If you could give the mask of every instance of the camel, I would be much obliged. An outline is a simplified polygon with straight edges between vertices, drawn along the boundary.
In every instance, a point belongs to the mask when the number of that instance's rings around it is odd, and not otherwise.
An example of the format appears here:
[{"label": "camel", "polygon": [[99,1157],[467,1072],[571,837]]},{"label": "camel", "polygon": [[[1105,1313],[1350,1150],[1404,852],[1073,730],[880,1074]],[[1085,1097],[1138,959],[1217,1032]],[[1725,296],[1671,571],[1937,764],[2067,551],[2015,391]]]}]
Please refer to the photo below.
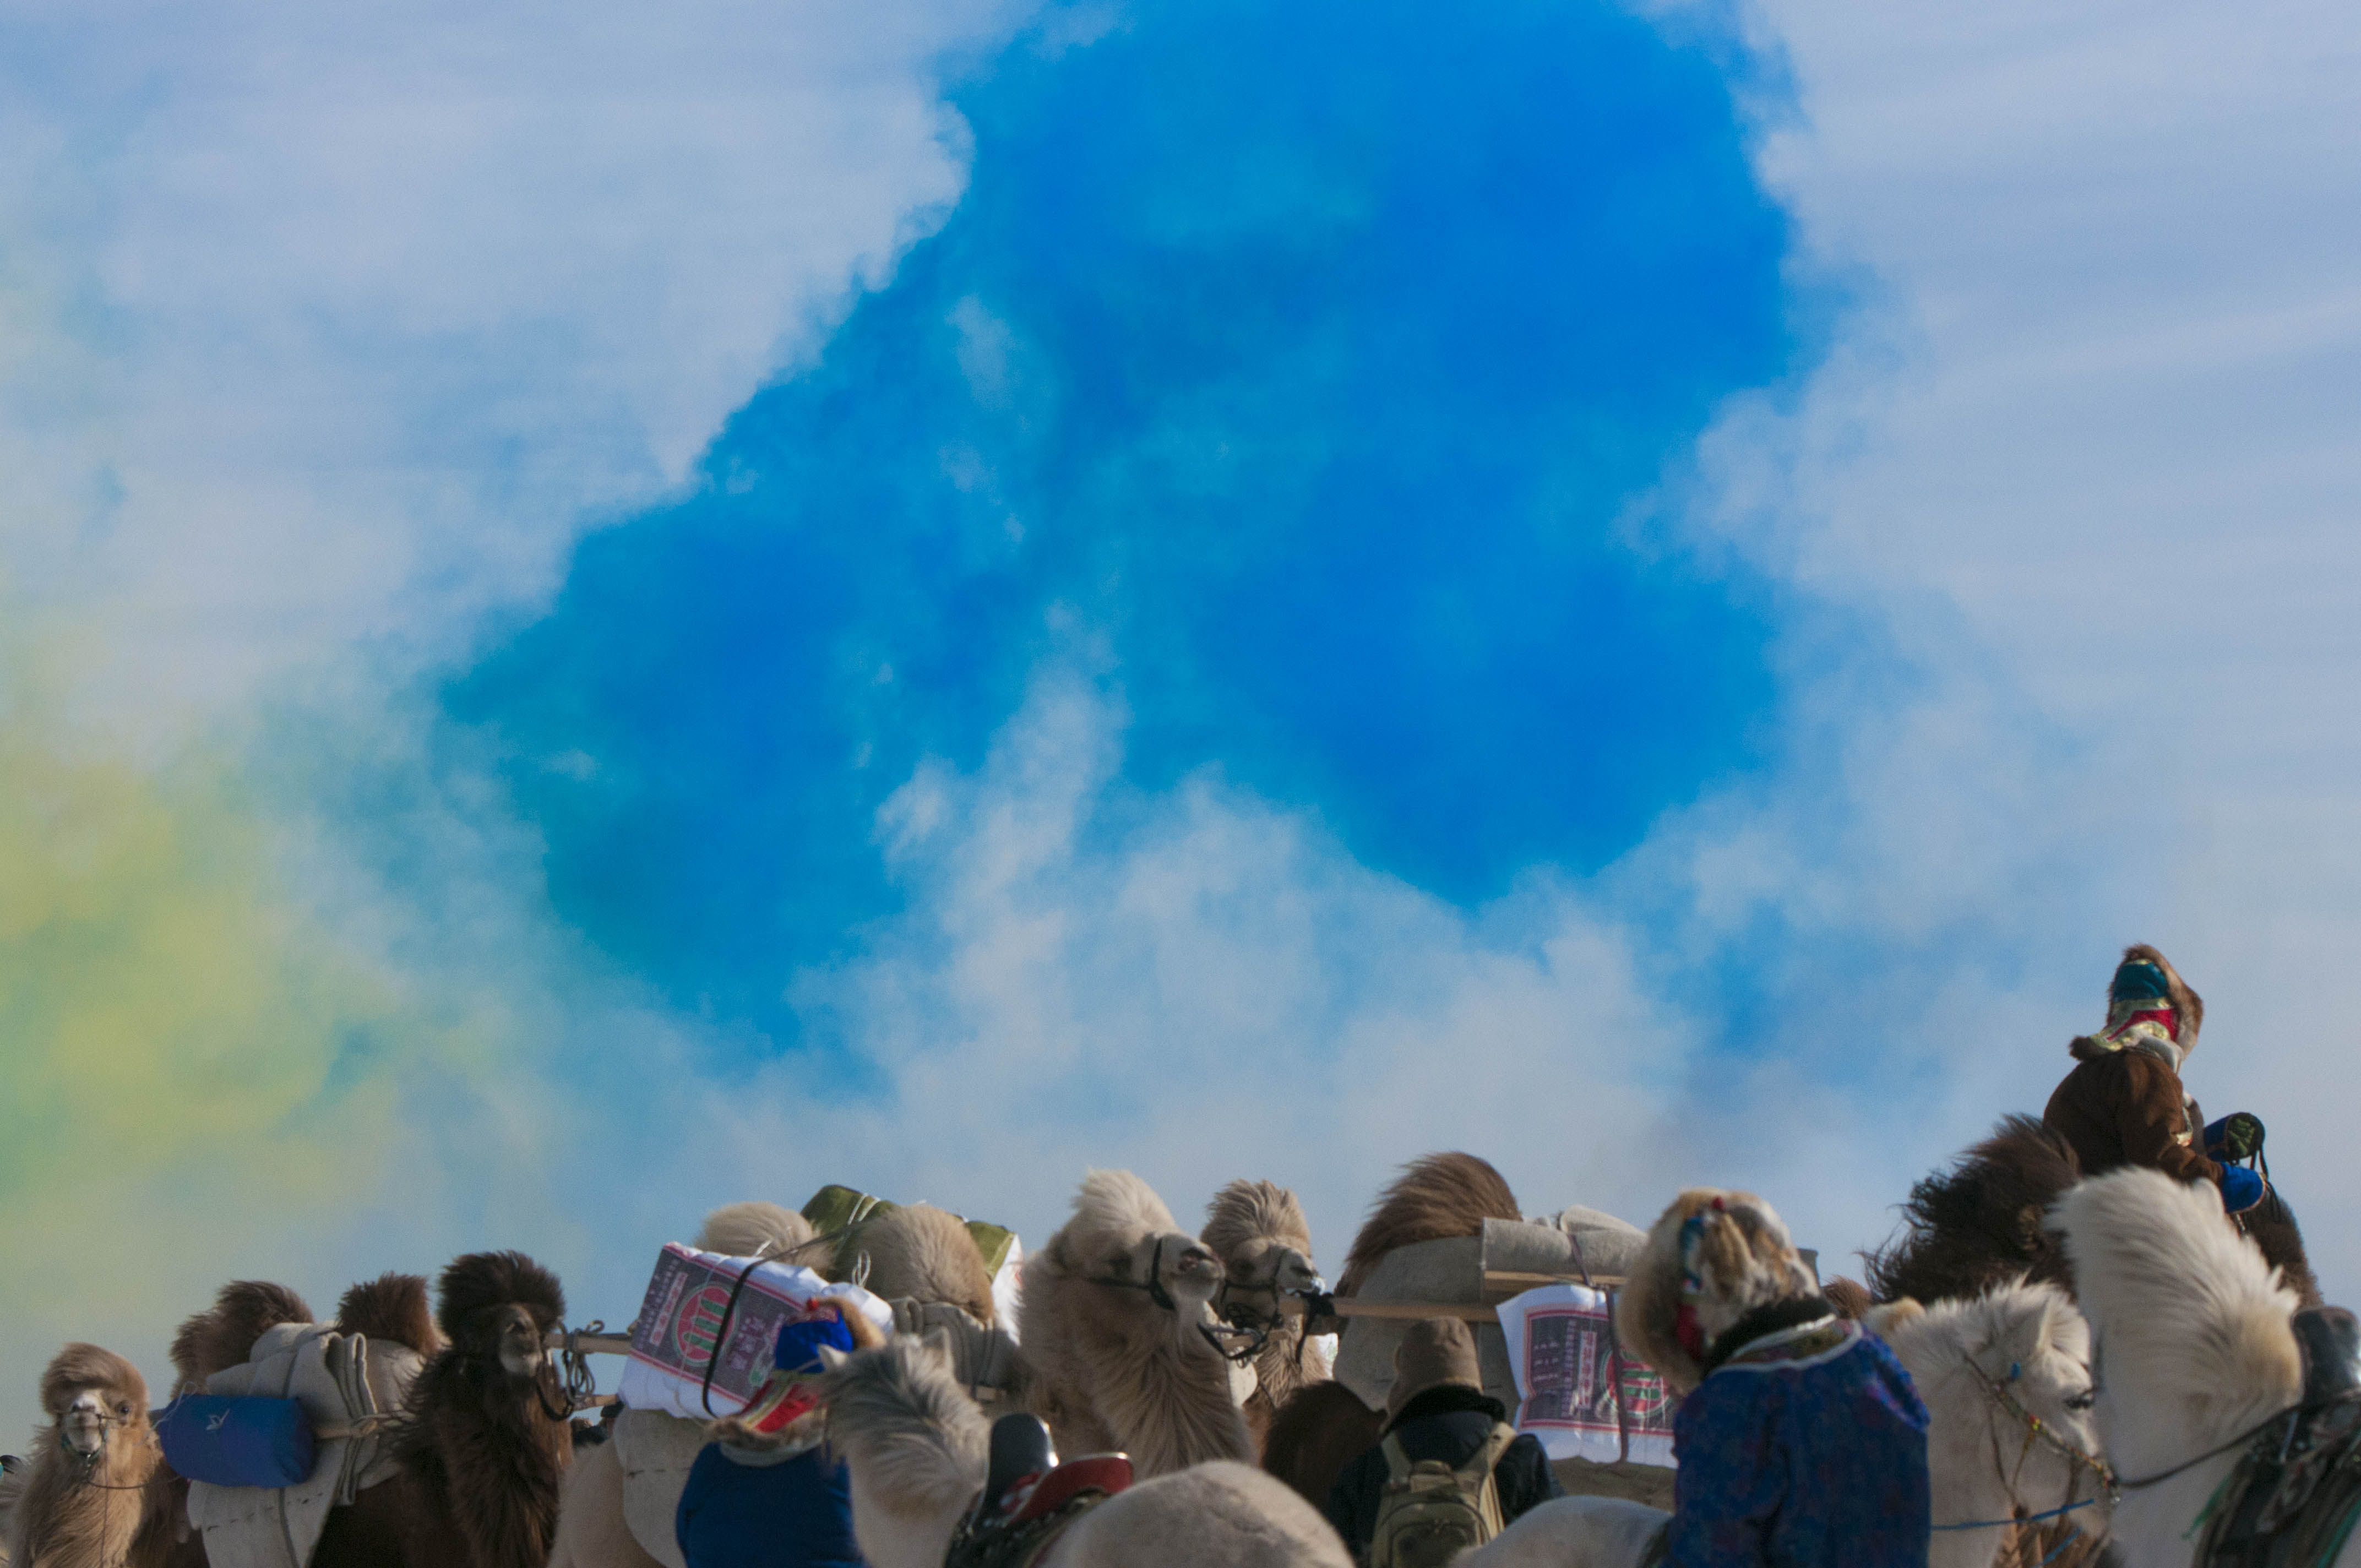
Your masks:
[{"label": "camel", "polygon": [[428,1358],[407,1387],[389,1448],[393,1474],[360,1490],[352,1505],[330,1509],[311,1568],[544,1568],[555,1520],[558,1486],[571,1453],[570,1416],[542,1343],[563,1320],[563,1292],[555,1277],[519,1252],[462,1255],[442,1271],[432,1321],[424,1315],[424,1282],[420,1277],[394,1275],[352,1288],[341,1304],[335,1328],[403,1344]]},{"label": "camel", "polygon": [[[822,1350],[829,1371],[818,1387],[828,1413],[829,1438],[850,1465],[855,1537],[872,1568],[942,1568],[955,1531],[984,1486],[994,1429],[956,1379],[945,1339],[931,1333],[850,1354]],[[1320,1514],[1274,1478],[1233,1461],[1217,1459],[1150,1476],[1081,1514],[1032,1561],[1037,1568],[1349,1568],[1342,1544]],[[1136,1204],[1137,1194],[1107,1194],[1107,1199]]]},{"label": "camel", "polygon": [[1928,1465],[1935,1524],[1928,1568],[1980,1568],[2015,1560],[2016,1527],[1998,1522],[2039,1517],[2035,1561],[2057,1564],[2094,1556],[2107,1533],[2106,1476],[2090,1403],[2090,1329],[2070,1297],[2055,1284],[2015,1281],[1973,1298],[1921,1304],[1909,1300],[1875,1309],[1867,1322],[1905,1367],[1928,1411]]},{"label": "camel", "polygon": [[1282,1314],[1285,1299],[1316,1292],[1325,1288],[1312,1260],[1308,1223],[1294,1193],[1272,1183],[1241,1179],[1224,1187],[1210,1203],[1202,1239],[1223,1263],[1224,1281],[1215,1301],[1217,1314],[1232,1327],[1266,1336],[1251,1358],[1257,1386],[1244,1406],[1250,1432],[1259,1453],[1276,1412],[1309,1384],[1328,1379],[1329,1361],[1302,1317]]},{"label": "camel", "polygon": [[396,1445],[404,1470],[429,1504],[418,1542],[429,1555],[411,1562],[487,1568],[544,1568],[555,1525],[560,1487],[571,1453],[570,1416],[543,1345],[565,1318],[564,1296],[557,1277],[520,1252],[469,1254],[448,1265],[438,1280],[436,1321],[448,1345],[418,1374],[404,1408],[409,1421]]},{"label": "camel", "polygon": [[66,1345],[46,1368],[40,1386],[41,1405],[50,1423],[38,1434],[36,1451],[8,1519],[5,1560],[23,1568],[161,1568],[175,1556],[177,1511],[173,1481],[151,1424],[147,1383],[136,1368],[121,1356],[96,1345],[76,1342]]},{"label": "camel", "polygon": [[1904,1207],[1903,1231],[1865,1260],[1868,1289],[1878,1301],[1967,1299],[2016,1277],[2073,1288],[2065,1257],[2044,1223],[2050,1204],[2082,1178],[2079,1161],[2066,1140],[2033,1117],[2014,1113],[2002,1119],[1990,1135],[1963,1153],[1952,1165],[1916,1182]]},{"label": "camel", "polygon": [[[2206,1532],[2194,1528],[2250,1447],[2243,1437],[2268,1426],[2307,1397],[2307,1372],[2294,1318],[2301,1299],[2255,1244],[2226,1222],[2218,1193],[2209,1183],[2182,1184],[2151,1169],[2126,1168],[2092,1179],[2065,1196],[2053,1213],[2080,1284],[2081,1303],[2103,1352],[2093,1415],[2124,1490],[2114,1519],[2114,1539],[2130,1568],[2175,1568],[2195,1563]],[[2348,1540],[2333,1560],[2339,1564],[2361,1563],[2361,1545]],[[2322,1378],[2336,1370],[2330,1358],[2311,1370]]]},{"label": "camel", "polygon": [[1330,1379],[1307,1385],[1274,1414],[1264,1441],[1263,1467],[1314,1506],[1322,1508],[1336,1481],[1352,1460],[1381,1440],[1386,1419],[1383,1409],[1372,1409],[1341,1382]]},{"label": "camel", "polygon": [[[1359,1296],[1389,1253],[1424,1243],[1482,1234],[1486,1220],[1522,1218],[1514,1195],[1496,1168],[1474,1155],[1447,1151],[1412,1160],[1378,1199],[1348,1252],[1334,1294]],[[1279,1406],[1262,1434],[1263,1465],[1319,1508],[1345,1464],[1380,1440],[1385,1421],[1380,1396],[1376,1405],[1341,1382],[1310,1382]],[[1373,1350],[1368,1359],[1389,1369],[1399,1325]],[[1306,1332],[1334,1332],[1346,1326],[1336,1319],[1306,1323]]]},{"label": "camel", "polygon": [[1255,1450],[1232,1386],[1230,1364],[1213,1342],[1211,1303],[1224,1278],[1221,1262],[1200,1240],[1179,1231],[1170,1211],[1144,1181],[1128,1171],[1093,1170],[1083,1180],[1068,1223],[1027,1263],[1019,1338],[1034,1373],[1028,1399],[1065,1453],[1126,1451],[1141,1475],[1151,1478],[1215,1459],[1251,1461]]}]

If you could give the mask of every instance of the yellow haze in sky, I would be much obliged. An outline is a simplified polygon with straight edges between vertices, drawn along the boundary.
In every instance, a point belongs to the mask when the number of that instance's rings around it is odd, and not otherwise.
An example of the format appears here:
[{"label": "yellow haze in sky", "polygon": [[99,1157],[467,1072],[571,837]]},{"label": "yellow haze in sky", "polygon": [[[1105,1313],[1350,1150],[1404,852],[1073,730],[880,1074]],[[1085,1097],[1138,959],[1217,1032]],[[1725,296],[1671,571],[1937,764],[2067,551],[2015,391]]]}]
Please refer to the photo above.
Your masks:
[{"label": "yellow haze in sky", "polygon": [[159,1350],[172,1325],[238,1271],[264,1271],[355,1199],[382,1188],[395,1139],[394,1091],[368,1065],[394,1020],[395,998],[364,966],[336,949],[277,888],[265,832],[222,761],[196,749],[153,771],[65,740],[25,689],[23,660],[0,663],[0,1447],[17,1447],[14,1431],[31,1419],[39,1368],[65,1339],[106,1342],[140,1364],[159,1403],[170,1378]]}]

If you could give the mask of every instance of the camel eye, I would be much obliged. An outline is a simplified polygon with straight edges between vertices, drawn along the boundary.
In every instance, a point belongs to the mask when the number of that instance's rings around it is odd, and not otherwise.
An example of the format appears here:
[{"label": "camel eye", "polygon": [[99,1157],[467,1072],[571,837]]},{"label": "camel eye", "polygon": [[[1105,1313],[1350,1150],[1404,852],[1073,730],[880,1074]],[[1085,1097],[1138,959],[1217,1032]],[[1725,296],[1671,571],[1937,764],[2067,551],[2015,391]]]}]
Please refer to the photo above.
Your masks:
[{"label": "camel eye", "polygon": [[2093,1407],[2097,1394],[2097,1389],[2093,1386],[2068,1398],[2064,1402],[2066,1409],[2078,1411],[2088,1410]]}]

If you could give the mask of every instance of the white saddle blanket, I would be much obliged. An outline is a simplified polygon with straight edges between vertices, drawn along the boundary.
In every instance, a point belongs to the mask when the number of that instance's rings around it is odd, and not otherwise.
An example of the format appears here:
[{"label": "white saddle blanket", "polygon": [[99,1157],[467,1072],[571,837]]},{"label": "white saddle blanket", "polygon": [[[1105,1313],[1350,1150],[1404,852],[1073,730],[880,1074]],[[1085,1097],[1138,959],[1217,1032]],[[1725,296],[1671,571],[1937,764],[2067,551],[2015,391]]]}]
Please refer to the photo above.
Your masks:
[{"label": "white saddle blanket", "polygon": [[370,1418],[396,1412],[423,1359],[405,1345],[370,1345],[364,1336],[341,1334],[322,1324],[282,1324],[261,1336],[245,1365],[225,1370],[207,1380],[208,1394],[296,1398],[320,1440],[313,1474],[303,1485],[281,1488],[221,1486],[192,1481],[188,1504],[192,1525],[203,1531],[209,1568],[307,1568],[332,1508],[350,1505],[361,1489],[392,1475],[387,1431],[372,1423],[355,1436],[337,1436]]},{"label": "white saddle blanket", "polygon": [[676,1509],[690,1471],[708,1439],[705,1423],[652,1409],[625,1409],[612,1422],[610,1436],[623,1475],[623,1510],[626,1525],[643,1551],[670,1568],[687,1568],[675,1534]]}]

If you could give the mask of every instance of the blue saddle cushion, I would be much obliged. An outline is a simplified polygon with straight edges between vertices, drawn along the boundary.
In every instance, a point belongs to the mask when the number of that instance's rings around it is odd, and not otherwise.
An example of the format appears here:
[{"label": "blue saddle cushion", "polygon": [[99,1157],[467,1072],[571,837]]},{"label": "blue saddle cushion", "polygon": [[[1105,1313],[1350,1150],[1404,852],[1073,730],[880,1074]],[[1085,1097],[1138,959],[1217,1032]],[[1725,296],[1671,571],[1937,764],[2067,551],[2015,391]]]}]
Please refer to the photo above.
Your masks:
[{"label": "blue saddle cushion", "polygon": [[233,1486],[282,1487],[308,1481],[316,1457],[314,1434],[301,1404],[295,1399],[187,1394],[174,1400],[155,1422],[167,1461],[175,1472],[192,1480]]}]

